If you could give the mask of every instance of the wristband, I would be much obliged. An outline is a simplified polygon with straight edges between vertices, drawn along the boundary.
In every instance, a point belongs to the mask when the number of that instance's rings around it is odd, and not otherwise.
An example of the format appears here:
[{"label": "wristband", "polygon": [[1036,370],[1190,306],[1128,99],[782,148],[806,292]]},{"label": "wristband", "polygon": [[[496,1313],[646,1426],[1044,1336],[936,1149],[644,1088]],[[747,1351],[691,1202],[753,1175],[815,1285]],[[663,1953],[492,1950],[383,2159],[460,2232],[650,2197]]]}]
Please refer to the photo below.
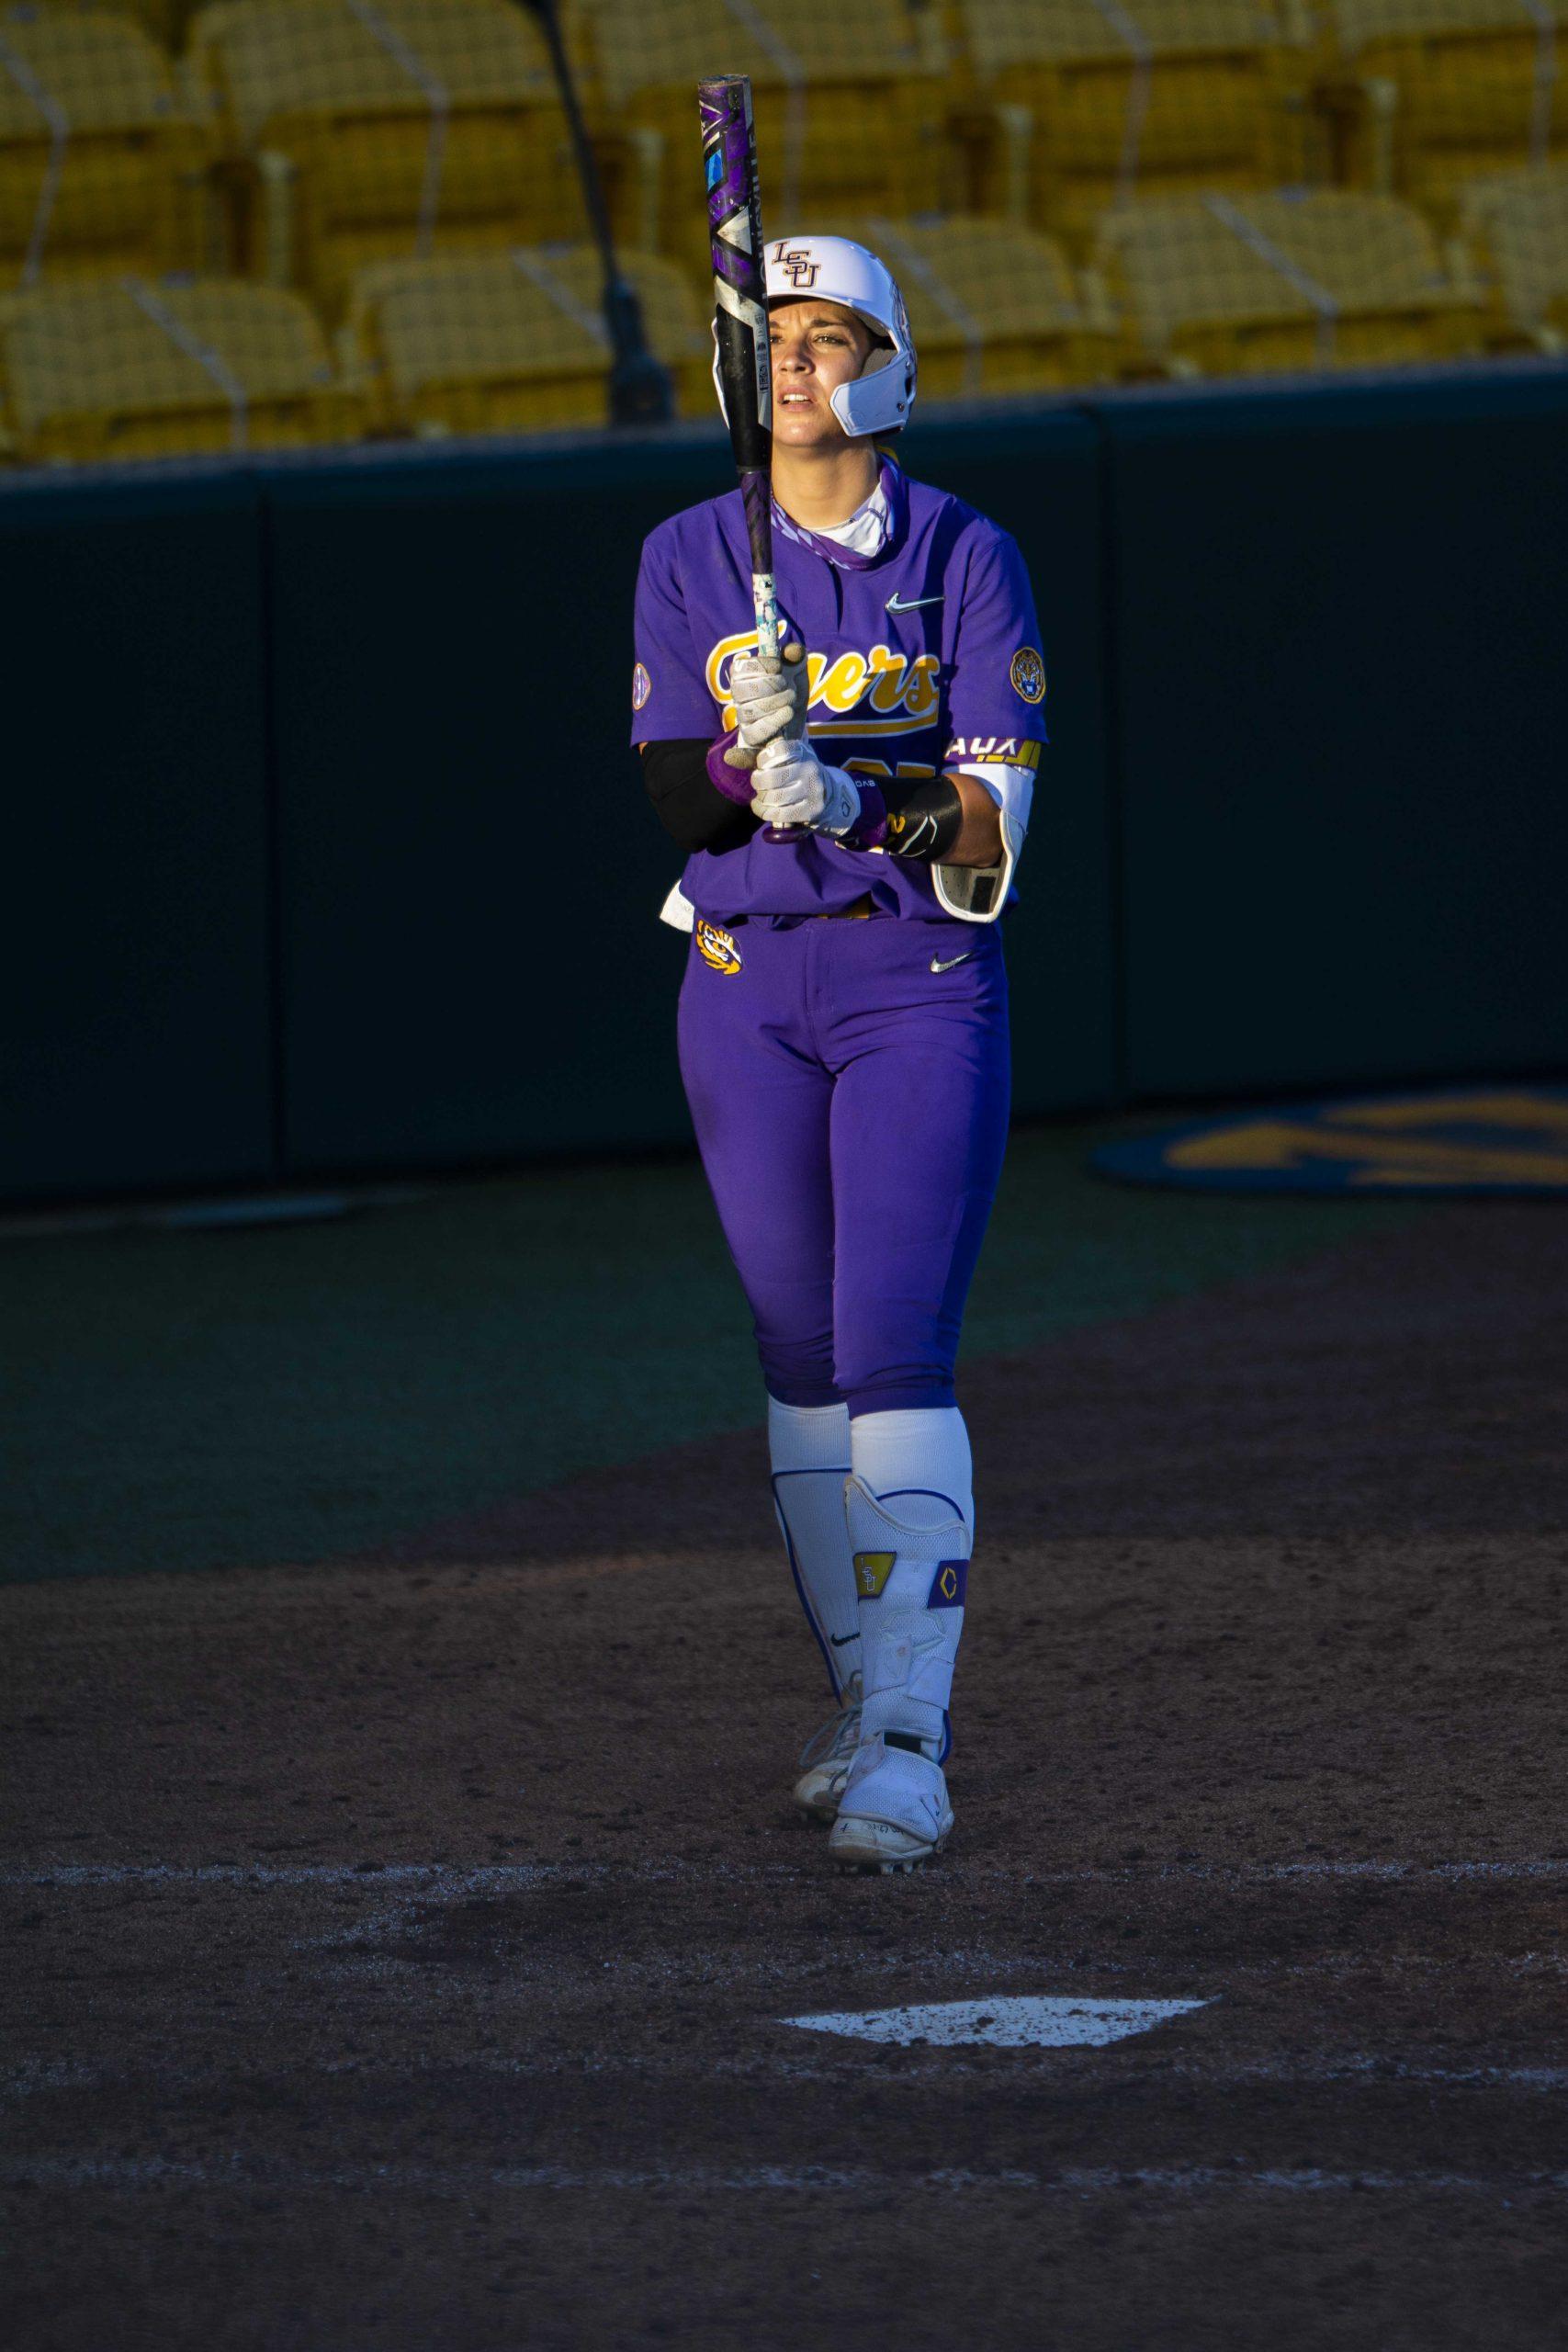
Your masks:
[{"label": "wristband", "polygon": [[856,777],[851,779],[859,799],[858,812],[848,828],[836,836],[845,847],[860,850],[880,849],[885,845],[887,834],[887,813],[885,797],[878,786],[866,779]]},{"label": "wristband", "polygon": [[727,763],[723,753],[738,742],[738,729],[732,729],[715,741],[708,748],[705,765],[710,782],[726,799],[750,810],[757,787],[757,778],[751,771],[739,769]]}]

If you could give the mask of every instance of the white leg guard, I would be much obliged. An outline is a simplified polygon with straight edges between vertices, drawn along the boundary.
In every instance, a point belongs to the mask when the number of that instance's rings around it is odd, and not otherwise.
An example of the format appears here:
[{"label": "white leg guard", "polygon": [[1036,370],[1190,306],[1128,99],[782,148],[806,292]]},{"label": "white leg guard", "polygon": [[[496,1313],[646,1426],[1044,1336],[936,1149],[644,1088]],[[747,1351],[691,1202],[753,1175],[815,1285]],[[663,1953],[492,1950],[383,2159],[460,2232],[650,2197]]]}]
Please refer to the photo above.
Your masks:
[{"label": "white leg guard", "polygon": [[863,1683],[863,1738],[891,1733],[917,1740],[932,1761],[940,1761],[946,1744],[946,1716],[962,1626],[972,1539],[966,1523],[955,1514],[934,1525],[911,1524],[895,1503],[881,1502],[858,1476],[851,1476],[844,1492],[860,1607]]},{"label": "white leg guard", "polygon": [[853,1475],[846,1485],[846,1508],[860,1600],[864,1692],[860,1742],[845,1784],[829,1846],[833,1860],[846,1865],[886,1871],[912,1869],[939,1849],[953,1825],[942,1763],[947,1746],[947,1710],[962,1625],[972,1538],[967,1521],[949,1503],[947,1517],[929,1506],[927,1489],[913,1524]]},{"label": "white leg guard", "polygon": [[834,1697],[843,1702],[861,1667],[861,1637],[856,1587],[844,1508],[844,1483],[852,1465],[849,1416],[846,1407],[796,1408],[769,1398],[768,1427],[775,1510],[802,1606],[827,1663]]}]

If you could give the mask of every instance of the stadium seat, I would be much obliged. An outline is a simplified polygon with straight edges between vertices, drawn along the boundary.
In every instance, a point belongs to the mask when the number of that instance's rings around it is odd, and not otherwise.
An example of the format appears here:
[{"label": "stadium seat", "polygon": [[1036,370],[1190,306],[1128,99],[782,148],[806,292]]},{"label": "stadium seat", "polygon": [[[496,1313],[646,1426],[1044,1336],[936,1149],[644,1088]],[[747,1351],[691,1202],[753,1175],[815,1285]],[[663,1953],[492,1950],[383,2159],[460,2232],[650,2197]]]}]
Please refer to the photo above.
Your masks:
[{"label": "stadium seat", "polygon": [[302,299],[287,292],[230,278],[169,281],[127,278],[118,284],[34,292],[16,299],[5,337],[9,419],[17,455],[25,461],[96,461],[299,446],[349,437],[358,424],[355,404],[334,381],[321,328]]},{"label": "stadium seat", "polygon": [[1108,379],[1116,373],[1117,340],[1106,321],[1087,316],[1070,266],[1057,243],[1038,232],[984,219],[958,218],[937,223],[902,221],[874,214],[849,224],[846,232],[880,253],[899,280],[919,353],[920,393],[926,399],[1043,390]]},{"label": "stadium seat", "polygon": [[1562,98],[1560,54],[1568,28],[1568,0],[1326,0],[1335,59],[1320,92],[1338,128],[1338,176],[1349,185],[1403,194],[1447,226],[1456,221],[1465,182],[1479,175],[1542,162],[1568,147],[1568,107]]},{"label": "stadium seat", "polygon": [[[183,44],[186,28],[196,9],[198,0],[115,0],[114,14],[135,20],[157,45],[172,56],[177,56]],[[95,0],[43,0],[52,13],[91,11]]]},{"label": "stadium seat", "polygon": [[973,199],[986,211],[1022,212],[1080,248],[1104,209],[1134,196],[1153,200],[1203,189],[1247,190],[1298,181],[1304,176],[1311,51],[1287,32],[1281,14],[1245,0],[963,0],[966,48],[980,109],[961,117],[971,136]]},{"label": "stadium seat", "polygon": [[250,223],[243,247],[246,266],[276,284],[301,284],[331,315],[340,311],[356,272],[376,261],[494,248],[519,238],[577,238],[584,232],[583,203],[545,44],[530,14],[512,0],[221,0],[195,21],[188,66],[250,165]]},{"label": "stadium seat", "polygon": [[633,243],[701,266],[708,251],[698,163],[695,83],[716,71],[747,72],[753,81],[765,228],[780,235],[798,230],[807,207],[821,217],[874,209],[907,214],[943,201],[947,157],[942,80],[924,70],[904,0],[671,0],[651,11],[644,0],[592,0],[597,87],[626,138],[640,141],[649,162],[643,218],[625,223]]},{"label": "stadium seat", "polygon": [[[603,425],[605,421],[610,349],[601,311],[602,268],[593,247],[525,249],[480,256],[375,265],[357,278],[343,341],[344,358],[381,429],[422,434],[513,432]],[[623,254],[621,266],[640,298],[650,347],[673,371],[682,412],[707,414],[712,408],[711,341],[687,277],[666,259]]]},{"label": "stadium seat", "polygon": [[95,10],[57,11],[14,6],[0,12],[0,275],[13,287],[126,268],[152,272],[197,266],[203,259],[209,139],[198,116],[178,95],[171,63],[138,23]]},{"label": "stadium seat", "polygon": [[1469,254],[1492,289],[1494,311],[1492,343],[1505,348],[1524,346],[1555,354],[1568,348],[1568,162],[1472,182],[1465,191],[1462,222]]},{"label": "stadium seat", "polygon": [[1447,273],[1430,228],[1414,209],[1396,199],[1339,191],[1231,198],[1216,195],[1162,206],[1133,206],[1106,216],[1096,243],[1096,270],[1124,313],[1128,372],[1144,366],[1170,375],[1234,374],[1428,361],[1478,350],[1483,316],[1476,296]]}]

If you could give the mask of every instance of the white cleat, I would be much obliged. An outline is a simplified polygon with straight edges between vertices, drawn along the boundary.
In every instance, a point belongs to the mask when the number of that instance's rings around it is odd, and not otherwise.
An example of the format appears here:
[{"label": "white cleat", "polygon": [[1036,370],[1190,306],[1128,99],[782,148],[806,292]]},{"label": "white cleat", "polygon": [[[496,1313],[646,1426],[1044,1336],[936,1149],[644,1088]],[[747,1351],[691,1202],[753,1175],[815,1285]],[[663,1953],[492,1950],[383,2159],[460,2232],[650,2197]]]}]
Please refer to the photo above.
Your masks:
[{"label": "white cleat", "polygon": [[913,1871],[940,1850],[953,1829],[953,1816],[942,1768],[923,1754],[899,1747],[888,1747],[880,1735],[863,1743],[856,1752],[829,1840],[829,1858],[843,1868],[886,1872]]},{"label": "white cleat", "polygon": [[826,1822],[834,1821],[860,1739],[862,1713],[858,1675],[847,1689],[839,1711],[807,1741],[799,1757],[800,1772],[794,1788],[794,1801],[807,1817]]}]

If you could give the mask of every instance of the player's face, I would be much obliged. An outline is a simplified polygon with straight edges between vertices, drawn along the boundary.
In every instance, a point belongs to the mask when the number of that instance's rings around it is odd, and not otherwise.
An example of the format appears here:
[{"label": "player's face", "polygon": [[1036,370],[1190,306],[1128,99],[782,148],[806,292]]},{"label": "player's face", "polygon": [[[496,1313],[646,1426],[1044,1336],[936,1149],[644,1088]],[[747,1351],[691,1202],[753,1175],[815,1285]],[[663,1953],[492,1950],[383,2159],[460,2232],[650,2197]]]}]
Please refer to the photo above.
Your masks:
[{"label": "player's face", "polygon": [[776,303],[770,309],[770,334],[774,373],[773,429],[775,442],[798,450],[844,439],[843,428],[830,408],[830,395],[841,384],[858,378],[874,345],[867,328],[850,311],[831,302],[805,299]]}]

